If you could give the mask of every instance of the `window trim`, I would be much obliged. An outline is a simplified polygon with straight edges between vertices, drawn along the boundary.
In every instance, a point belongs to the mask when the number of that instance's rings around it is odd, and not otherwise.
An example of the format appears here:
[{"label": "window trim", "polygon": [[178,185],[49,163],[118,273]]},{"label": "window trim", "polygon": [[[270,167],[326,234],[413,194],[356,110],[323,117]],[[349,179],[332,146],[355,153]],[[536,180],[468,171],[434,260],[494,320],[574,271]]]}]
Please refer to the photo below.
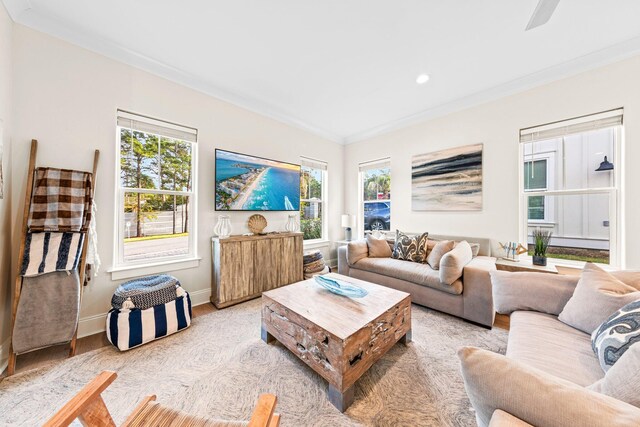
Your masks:
[{"label": "window trim", "polygon": [[[328,242],[328,195],[328,163],[323,161],[305,157],[301,157],[301,172],[304,167],[320,171],[322,176],[321,187],[321,198],[319,202],[321,206],[322,217],[321,220],[321,237],[316,239],[303,239],[303,246],[308,248],[325,246]],[[313,199],[304,199],[300,198],[300,205],[301,207],[303,202],[317,202]],[[319,168],[315,165],[324,166]],[[302,219],[301,212],[299,218]]]},{"label": "window trim", "polygon": [[[173,266],[175,270],[187,268],[197,267],[199,262],[197,239],[198,227],[198,134],[197,129],[117,109],[117,114],[115,126],[115,154],[114,197],[115,205],[114,226],[116,230],[114,237],[112,266],[108,271],[112,273],[112,280],[137,276],[143,270],[154,270],[163,266]],[[120,146],[121,142],[121,129],[125,127],[118,123],[118,117],[124,117],[142,122],[146,120],[153,125],[166,124],[168,129],[188,129],[194,136],[194,141],[185,140],[172,136],[168,136],[147,131],[142,132],[179,140],[191,144],[191,191],[181,191],[154,189],[124,188],[121,184]],[[125,262],[124,257],[124,236],[125,217],[121,211],[124,204],[125,193],[158,194],[164,194],[189,196],[191,208],[188,241],[188,254],[169,256]]]},{"label": "window trim", "polygon": [[[518,222],[519,226],[518,236],[521,242],[528,244],[528,228],[532,225],[538,225],[542,228],[552,226],[554,222],[535,223],[531,224],[528,219],[527,197],[541,195],[551,196],[564,195],[609,194],[609,212],[615,212],[609,218],[609,264],[600,264],[606,268],[613,269],[625,269],[625,261],[623,239],[624,213],[623,209],[624,205],[622,198],[624,170],[624,131],[623,120],[621,117],[619,125],[613,126],[615,135],[614,140],[615,163],[613,187],[541,191],[528,191],[524,189],[524,169],[525,159],[524,145],[530,141],[520,141],[518,150],[519,214]],[[553,259],[555,265],[583,268],[586,263],[582,261],[578,261],[559,259]],[[564,121],[553,123],[560,128]],[[526,254],[521,257],[527,259],[532,259]],[[618,114],[622,115],[622,109],[617,109]],[[589,129],[585,132],[597,129]]]}]

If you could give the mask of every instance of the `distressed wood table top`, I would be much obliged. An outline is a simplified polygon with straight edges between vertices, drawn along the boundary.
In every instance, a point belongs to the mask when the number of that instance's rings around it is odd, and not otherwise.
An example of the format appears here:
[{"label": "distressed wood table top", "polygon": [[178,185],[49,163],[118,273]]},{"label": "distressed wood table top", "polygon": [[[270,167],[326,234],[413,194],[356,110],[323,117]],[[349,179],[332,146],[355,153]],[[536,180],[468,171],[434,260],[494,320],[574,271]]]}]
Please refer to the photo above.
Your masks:
[{"label": "distressed wood table top", "polygon": [[299,282],[263,293],[268,298],[279,303],[341,339],[345,339],[359,331],[365,325],[378,317],[383,313],[409,296],[407,293],[354,278],[344,276],[334,273],[330,273],[326,277],[342,280],[360,286],[370,293],[364,298],[350,298],[334,294],[323,288],[312,279]]},{"label": "distressed wood table top", "polygon": [[312,279],[262,293],[262,339],[267,343],[276,339],[329,382],[329,399],[340,411],[345,411],[352,402],[354,394],[353,384],[398,341],[410,342],[411,336],[411,302],[409,294],[372,283],[331,273],[329,277],[349,282],[367,289],[369,294],[362,298],[354,299],[334,294],[323,288]]}]

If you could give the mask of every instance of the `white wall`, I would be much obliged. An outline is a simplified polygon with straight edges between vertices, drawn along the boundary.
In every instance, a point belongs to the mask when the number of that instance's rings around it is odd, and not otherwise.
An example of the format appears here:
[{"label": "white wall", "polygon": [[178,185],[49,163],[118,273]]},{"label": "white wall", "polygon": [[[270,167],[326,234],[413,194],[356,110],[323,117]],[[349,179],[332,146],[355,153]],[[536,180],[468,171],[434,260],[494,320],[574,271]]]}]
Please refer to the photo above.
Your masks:
[{"label": "white wall", "polygon": [[[357,171],[359,162],[390,156],[392,173],[392,227],[410,231],[427,231],[439,234],[476,236],[514,241],[518,239],[519,225],[518,139],[520,129],[624,106],[625,139],[624,168],[623,180],[628,184],[624,191],[626,226],[623,247],[627,268],[640,268],[640,247],[637,243],[637,237],[640,233],[640,222],[635,220],[640,209],[640,195],[634,183],[640,182],[640,169],[636,165],[640,155],[640,60],[640,56],[590,71],[492,102],[434,119],[347,146],[345,152],[345,212],[357,213],[358,187]],[[410,164],[412,155],[475,143],[484,143],[483,176],[483,210],[479,212],[411,212],[411,199]]]},{"label": "white wall", "polygon": [[[197,301],[208,300],[211,280],[210,241],[218,214],[214,210],[214,148],[226,149],[299,164],[300,155],[328,161],[330,202],[328,208],[331,225],[329,239],[341,239],[340,216],[342,212],[343,147],[306,132],[259,115],[46,35],[16,24],[14,32],[15,115],[13,161],[19,167],[13,182],[14,195],[22,197],[25,188],[26,172],[22,165],[26,165],[29,143],[32,138],[39,139],[38,165],[90,170],[94,148],[101,151],[96,198],[98,209],[97,223],[99,238],[99,253],[103,262],[102,272],[85,290],[81,313],[80,335],[94,332],[93,327],[104,327],[104,318],[100,316],[109,309],[112,292],[119,283],[112,281],[107,269],[111,266],[114,238],[114,205],[116,137],[115,116],[118,108],[194,127],[199,130],[198,211],[198,253],[202,260],[199,267],[173,272]],[[265,215],[269,223],[267,230],[284,230],[288,213],[272,212]],[[251,213],[231,213],[234,233],[247,232],[246,221]],[[20,222],[21,203],[15,202],[12,217],[14,226]],[[21,236],[14,231],[12,247],[17,248]]]},{"label": "white wall", "polygon": [[0,147],[2,167],[2,172],[4,180],[4,196],[0,203],[0,336],[0,372],[4,366],[8,353],[11,317],[11,291],[13,284],[10,273],[11,269],[11,230],[10,212],[11,206],[11,163],[10,159],[11,153],[12,95],[12,35],[13,23],[3,5],[0,5],[0,144],[4,145]]}]

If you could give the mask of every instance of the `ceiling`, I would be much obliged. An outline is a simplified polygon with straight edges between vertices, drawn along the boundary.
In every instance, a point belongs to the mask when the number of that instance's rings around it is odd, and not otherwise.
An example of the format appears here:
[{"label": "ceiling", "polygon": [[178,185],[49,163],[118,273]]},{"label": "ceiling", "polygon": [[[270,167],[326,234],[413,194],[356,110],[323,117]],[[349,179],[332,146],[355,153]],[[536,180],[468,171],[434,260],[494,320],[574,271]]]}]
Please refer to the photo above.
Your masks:
[{"label": "ceiling", "polygon": [[[314,0],[182,0],[2,0],[15,21],[117,59],[249,109],[311,131],[339,142],[353,142],[408,124],[500,97],[590,68],[640,53],[640,0],[561,0],[549,23],[525,33],[524,29],[538,0]],[[432,78],[425,85],[416,85],[416,75],[425,72]]]}]

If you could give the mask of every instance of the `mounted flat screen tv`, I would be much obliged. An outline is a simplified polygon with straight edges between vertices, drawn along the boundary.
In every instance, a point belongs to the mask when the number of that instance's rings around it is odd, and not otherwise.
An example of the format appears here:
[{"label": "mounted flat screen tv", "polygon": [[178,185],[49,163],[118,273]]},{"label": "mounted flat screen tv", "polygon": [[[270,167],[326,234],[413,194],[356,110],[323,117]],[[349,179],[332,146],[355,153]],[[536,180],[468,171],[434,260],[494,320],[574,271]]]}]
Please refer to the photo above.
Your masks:
[{"label": "mounted flat screen tv", "polygon": [[228,151],[215,149],[215,210],[220,211],[298,211],[300,207],[300,179],[301,169],[299,165]]}]

